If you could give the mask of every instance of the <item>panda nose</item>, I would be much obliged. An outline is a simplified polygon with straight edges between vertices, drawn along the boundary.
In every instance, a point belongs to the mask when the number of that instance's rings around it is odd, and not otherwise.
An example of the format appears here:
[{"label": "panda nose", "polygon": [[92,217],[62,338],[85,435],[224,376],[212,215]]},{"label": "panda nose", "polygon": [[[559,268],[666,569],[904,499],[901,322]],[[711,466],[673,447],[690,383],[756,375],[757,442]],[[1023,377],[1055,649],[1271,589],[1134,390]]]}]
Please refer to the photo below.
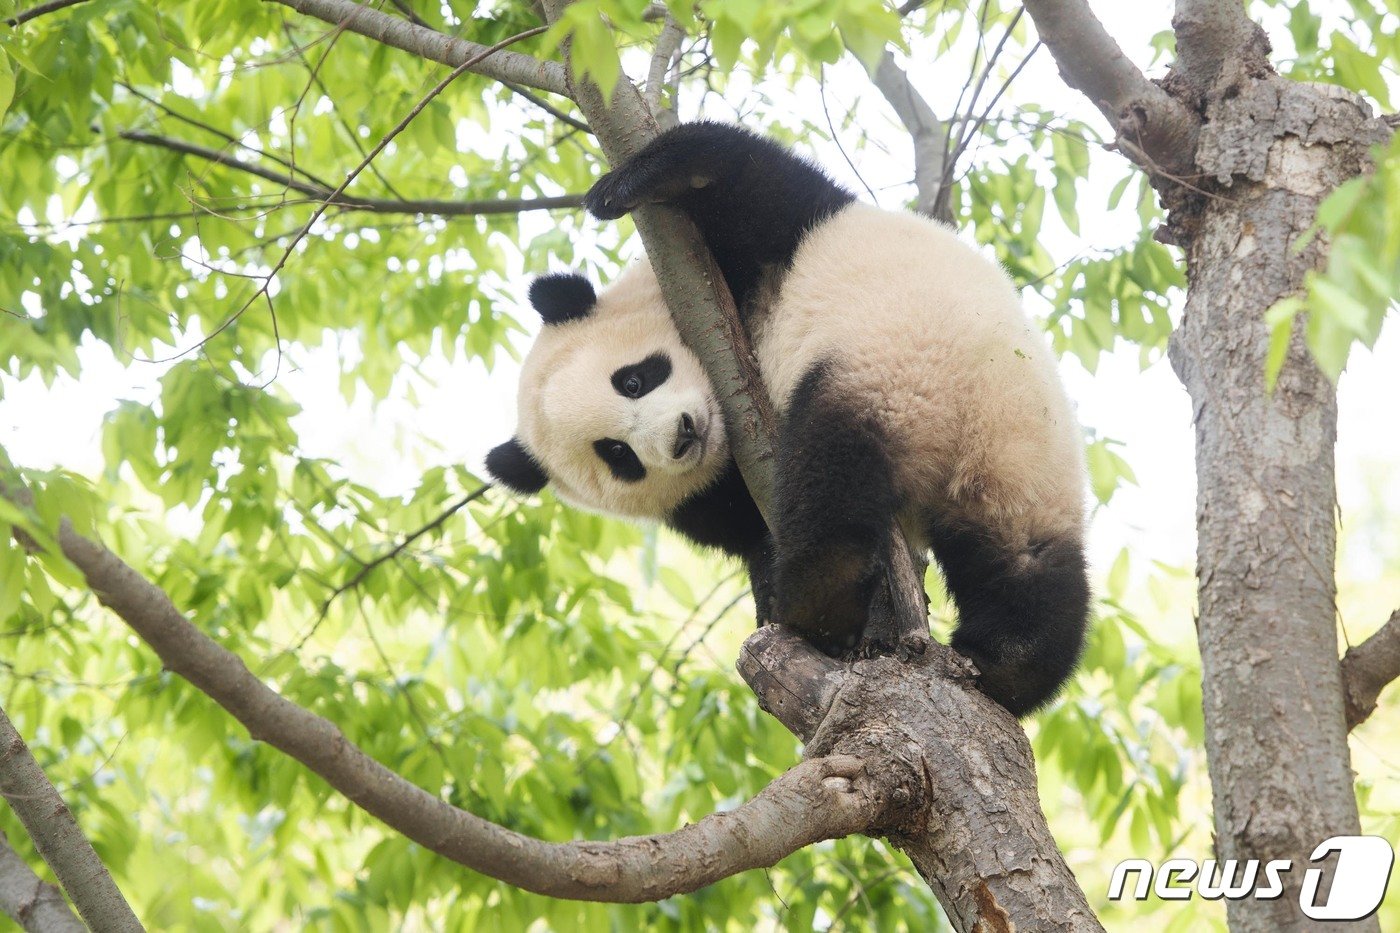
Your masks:
[{"label": "panda nose", "polygon": [[684,412],[681,416],[675,445],[673,449],[673,458],[679,459],[685,456],[696,442],[697,438],[694,421],[690,414]]}]

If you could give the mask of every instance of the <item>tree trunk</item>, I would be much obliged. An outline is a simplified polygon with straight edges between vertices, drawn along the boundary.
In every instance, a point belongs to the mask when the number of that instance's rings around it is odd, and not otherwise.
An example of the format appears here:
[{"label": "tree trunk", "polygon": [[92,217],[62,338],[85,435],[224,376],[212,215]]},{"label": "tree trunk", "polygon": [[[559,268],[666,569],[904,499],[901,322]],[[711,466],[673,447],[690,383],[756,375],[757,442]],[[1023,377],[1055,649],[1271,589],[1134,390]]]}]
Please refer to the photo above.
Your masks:
[{"label": "tree trunk", "polygon": [[1103,930],[1050,832],[1039,802],[1033,754],[1018,722],[973,686],[973,667],[945,645],[935,644],[907,661],[888,656],[845,664],[826,657],[789,630],[768,624],[746,641],[737,667],[764,707],[806,742],[805,756],[850,755],[863,759],[873,791],[888,799],[900,822],[882,829],[889,842],[905,853],[934,892],[955,930],[965,933],[1009,933],[1016,930],[1091,933]]},{"label": "tree trunk", "polygon": [[[1194,198],[1194,210],[1172,218],[1187,252],[1189,289],[1183,324],[1172,340],[1171,361],[1193,400],[1196,434],[1199,618],[1207,746],[1219,859],[1292,859],[1283,897],[1228,901],[1229,925],[1234,932],[1291,930],[1310,923],[1299,909],[1299,891],[1308,857],[1317,844],[1332,835],[1359,833],[1338,659],[1334,575],[1335,529],[1334,447],[1337,416],[1335,389],[1314,364],[1297,328],[1275,391],[1266,392],[1264,372],[1270,336],[1263,315],[1276,300],[1301,291],[1306,271],[1318,267],[1326,255],[1321,236],[1299,254],[1294,244],[1310,227],[1321,199],[1364,167],[1368,145],[1384,138],[1384,129],[1358,97],[1338,87],[1301,84],[1270,76],[1216,89],[1207,102],[1196,163],[1215,193]],[[1374,917],[1349,928],[1378,930]]]}]

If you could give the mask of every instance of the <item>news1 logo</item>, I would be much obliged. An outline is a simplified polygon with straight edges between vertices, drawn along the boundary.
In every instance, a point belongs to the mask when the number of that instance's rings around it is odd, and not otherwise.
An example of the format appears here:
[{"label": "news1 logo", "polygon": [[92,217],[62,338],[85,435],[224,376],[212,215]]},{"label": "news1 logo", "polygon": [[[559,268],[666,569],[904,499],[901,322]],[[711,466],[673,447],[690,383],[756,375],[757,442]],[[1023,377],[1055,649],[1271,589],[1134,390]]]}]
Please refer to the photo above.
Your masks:
[{"label": "news1 logo", "polygon": [[[1130,874],[1136,873],[1135,886],[1126,896],[1139,901],[1146,900],[1150,892],[1162,900],[1188,900],[1196,894],[1207,900],[1255,898],[1263,900],[1278,898],[1284,893],[1283,876],[1293,869],[1292,860],[1225,860],[1222,865],[1211,859],[1198,864],[1190,859],[1176,858],[1165,861],[1159,869],[1143,858],[1125,859],[1114,868],[1107,899],[1117,901],[1124,897]],[[1331,875],[1330,892],[1318,893],[1325,870],[1319,867],[1305,868],[1299,899],[1300,909],[1309,919],[1343,921],[1364,919],[1376,911],[1384,898],[1394,861],[1394,852],[1388,840],[1374,836],[1334,836],[1322,842],[1311,854],[1309,862],[1317,863],[1337,852],[1337,860]]]}]

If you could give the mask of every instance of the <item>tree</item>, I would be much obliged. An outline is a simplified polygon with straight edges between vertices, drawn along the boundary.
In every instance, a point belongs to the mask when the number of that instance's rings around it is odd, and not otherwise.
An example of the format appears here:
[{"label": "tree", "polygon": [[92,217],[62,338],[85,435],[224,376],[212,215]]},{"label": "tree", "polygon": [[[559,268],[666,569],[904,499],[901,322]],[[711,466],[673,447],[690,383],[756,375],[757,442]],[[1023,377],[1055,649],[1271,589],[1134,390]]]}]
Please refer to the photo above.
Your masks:
[{"label": "tree", "polygon": [[[1284,61],[1243,7],[1227,0],[1182,0],[1161,46],[1176,53],[1167,78],[1149,82],[1083,2],[982,3],[976,11],[849,0],[816,6],[713,3],[632,9],[601,0],[482,10],[395,1],[389,10],[348,0],[232,0],[160,10],[129,0],[61,0],[10,12],[0,43],[6,226],[0,236],[1,363],[8,380],[88,375],[103,356],[160,381],[107,416],[99,471],[7,471],[0,514],[17,543],[0,558],[0,619],[9,619],[7,708],[147,924],[264,927],[285,916],[335,927],[463,923],[487,914],[510,923],[813,924],[858,915],[882,926],[930,921],[935,897],[954,929],[1098,929],[1098,893],[1080,890],[1042,812],[1030,744],[1019,726],[975,691],[969,667],[944,647],[844,667],[769,627],[747,639],[738,667],[760,702],[806,745],[798,766],[796,744],[727,673],[692,658],[716,627],[738,629],[743,583],[660,539],[543,503],[523,506],[493,495],[462,467],[426,467],[409,496],[386,495],[309,450],[295,387],[316,367],[352,398],[424,393],[436,361],[496,363],[517,325],[505,311],[524,271],[577,262],[613,266],[623,240],[581,223],[578,198],[605,163],[622,161],[667,122],[718,99],[787,136],[842,135],[826,104],[825,67],[867,73],[912,142],[913,206],[970,227],[1028,290],[1050,301],[1056,346],[1090,364],[1120,338],[1169,355],[1196,404],[1202,731],[1191,657],[1155,639],[1122,607],[1123,569],[1111,570],[1082,685],[1033,728],[1045,776],[1076,791],[1101,831],[1169,849],[1187,828],[1170,746],[1206,744],[1220,858],[1306,858],[1321,839],[1361,828],[1346,739],[1400,669],[1396,617],[1339,661],[1335,627],[1334,379],[1354,342],[1373,343],[1400,283],[1398,148],[1359,91],[1383,105],[1400,53],[1390,13],[1358,1],[1322,22],[1300,3],[1279,28],[1296,50]],[[730,301],[688,222],[658,205],[635,219],[677,322],[720,386],[746,480],[762,504],[772,418]],[[1060,224],[1075,233],[1093,129],[1034,104],[1000,105],[1039,46],[1107,121],[1124,176],[1110,202],[1139,178],[1138,236],[1120,248],[1059,263],[1040,242],[1048,176]],[[909,64],[934,49],[972,57],[957,103],[919,94]],[[1302,922],[1294,875],[1283,899],[1230,902],[1232,929],[1282,929]],[[142,884],[176,849],[132,820],[154,800],[189,843],[181,884]],[[1104,438],[1089,450],[1101,501],[1131,472]],[[787,83],[820,92],[826,127],[783,119]],[[685,648],[637,594],[665,600],[705,629]],[[923,614],[922,580],[912,558],[883,611]],[[33,768],[2,784],[17,797],[45,793]],[[856,833],[883,836],[912,862],[860,839],[808,848]],[[699,596],[682,570],[699,566],[720,582]],[[183,781],[150,774],[174,755],[188,762]],[[19,859],[0,859],[0,870],[40,893]],[[752,871],[781,866],[792,897]],[[1174,329],[1167,306],[1184,284],[1186,313]],[[222,805],[239,808],[241,825],[207,816]],[[1147,734],[1131,726],[1142,708],[1155,714]]]}]

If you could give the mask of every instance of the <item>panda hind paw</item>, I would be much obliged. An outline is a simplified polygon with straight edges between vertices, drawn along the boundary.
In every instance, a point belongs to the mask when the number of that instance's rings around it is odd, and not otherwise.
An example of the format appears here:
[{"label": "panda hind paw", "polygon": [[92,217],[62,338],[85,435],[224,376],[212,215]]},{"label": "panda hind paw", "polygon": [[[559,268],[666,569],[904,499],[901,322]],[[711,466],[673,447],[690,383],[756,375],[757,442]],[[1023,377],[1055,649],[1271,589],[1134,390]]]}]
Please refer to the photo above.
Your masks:
[{"label": "panda hind paw", "polygon": [[603,220],[613,220],[622,217],[638,205],[634,199],[629,198],[618,172],[610,172],[598,180],[584,197],[584,205],[588,212],[596,218]]}]

